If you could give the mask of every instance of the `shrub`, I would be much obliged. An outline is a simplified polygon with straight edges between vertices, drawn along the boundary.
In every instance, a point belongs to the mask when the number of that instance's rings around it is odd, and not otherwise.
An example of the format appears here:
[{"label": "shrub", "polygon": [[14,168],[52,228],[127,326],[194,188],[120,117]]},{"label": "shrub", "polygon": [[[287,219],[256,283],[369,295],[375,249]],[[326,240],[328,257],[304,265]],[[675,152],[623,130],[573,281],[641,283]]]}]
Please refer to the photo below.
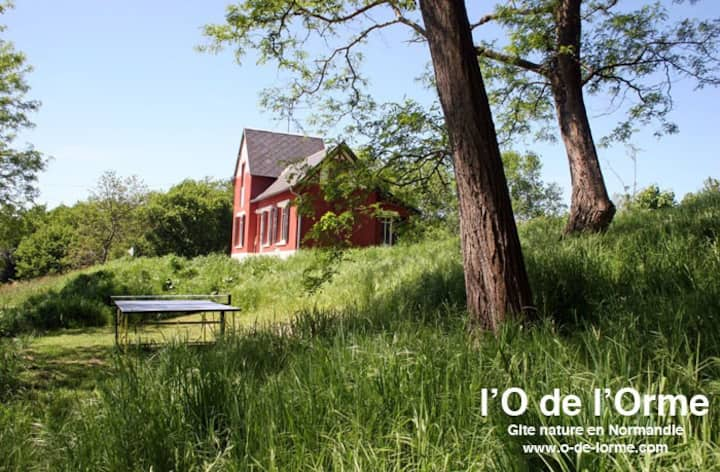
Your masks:
[{"label": "shrub", "polygon": [[110,306],[110,295],[123,295],[127,289],[117,283],[113,274],[106,271],[98,271],[90,274],[79,274],[60,289],[53,289],[31,296],[18,306],[6,309],[0,317],[0,335],[13,335],[24,332],[52,330],[62,328],[73,328],[106,325],[112,318],[112,310]]},{"label": "shrub", "polygon": [[56,223],[41,227],[34,233],[21,242],[15,254],[17,275],[21,278],[31,278],[43,275],[60,273],[68,269],[72,266],[67,258],[68,249],[71,245],[74,235],[73,230],[62,223]]},{"label": "shrub", "polygon": [[226,182],[210,180],[199,181],[187,180],[172,187],[168,192],[152,194],[148,203],[143,210],[148,229],[145,235],[149,252],[156,255],[174,254],[185,257],[193,257],[214,252],[228,252],[230,243],[232,223],[232,186]]},{"label": "shrub", "polygon": [[654,210],[673,207],[676,204],[675,199],[675,194],[670,190],[663,190],[661,191],[657,185],[652,185],[640,191],[634,198],[632,203],[639,208]]}]

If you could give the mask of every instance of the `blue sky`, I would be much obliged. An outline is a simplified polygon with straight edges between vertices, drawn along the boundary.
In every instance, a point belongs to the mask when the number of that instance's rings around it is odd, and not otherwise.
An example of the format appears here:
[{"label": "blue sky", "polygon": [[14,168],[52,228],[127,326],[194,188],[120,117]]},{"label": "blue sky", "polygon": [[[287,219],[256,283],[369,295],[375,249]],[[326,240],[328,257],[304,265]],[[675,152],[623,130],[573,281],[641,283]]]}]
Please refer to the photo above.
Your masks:
[{"label": "blue sky", "polygon": [[[203,24],[221,22],[227,0],[177,1],[17,0],[16,7],[1,19],[9,27],[3,35],[24,52],[35,69],[29,77],[31,96],[44,104],[34,117],[37,127],[21,136],[21,140],[33,143],[37,149],[54,157],[40,179],[40,202],[53,206],[84,199],[104,170],[115,170],[121,175],[138,174],[151,189],[164,189],[186,178],[230,177],[243,127],[285,131],[287,127],[259,108],[258,93],[266,87],[282,85],[282,78],[272,65],[257,66],[251,55],[238,66],[229,52],[214,55],[199,53],[193,48],[204,41],[200,29]],[[640,188],[654,182],[681,195],[699,188],[706,176],[720,177],[717,137],[720,89],[693,90],[691,82],[681,82],[674,85],[676,107],[672,117],[680,125],[680,134],[657,140],[648,133],[640,134],[634,143],[639,147],[637,180]],[[430,100],[433,96],[413,80],[422,72],[429,57],[424,45],[405,45],[405,31],[387,31],[371,42],[366,50],[365,72],[371,79],[372,90],[380,99],[399,100],[406,96]],[[610,192],[615,194],[633,182],[633,168],[624,146],[601,150],[601,160]],[[561,144],[528,144],[543,156],[545,180],[557,182],[567,192],[570,185],[566,158]],[[706,1],[694,6],[673,7],[678,15],[685,8],[690,16],[720,17],[720,2]],[[594,103],[590,110],[596,136],[613,123],[606,118],[592,118],[603,110]]]}]

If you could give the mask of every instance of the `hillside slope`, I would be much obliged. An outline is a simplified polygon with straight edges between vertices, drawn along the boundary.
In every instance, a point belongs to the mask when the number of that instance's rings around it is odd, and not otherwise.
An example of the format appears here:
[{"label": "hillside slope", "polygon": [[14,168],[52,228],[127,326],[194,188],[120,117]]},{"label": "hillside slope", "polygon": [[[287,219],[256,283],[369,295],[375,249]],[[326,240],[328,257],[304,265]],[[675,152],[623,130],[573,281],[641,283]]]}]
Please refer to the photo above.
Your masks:
[{"label": "hillside slope", "polygon": [[[66,277],[30,296],[12,297],[16,318],[46,300],[84,300],[91,305],[109,293],[230,292],[250,318],[260,322],[214,348],[198,351],[177,344],[147,357],[118,356],[108,378],[87,394],[46,401],[41,409],[21,393],[0,410],[0,452],[11,468],[139,470],[349,469],[370,470],[667,470],[720,470],[720,416],[717,411],[720,380],[720,196],[710,193],[688,204],[665,211],[638,211],[619,215],[608,234],[561,239],[562,221],[535,221],[521,228],[526,260],[542,322],[530,327],[510,324],[496,337],[466,333],[459,245],[452,239],[398,247],[352,251],[334,267],[334,275],[313,294],[303,288],[304,275],[318,263],[318,255],[309,251],[286,262],[258,259],[239,264],[223,257],[121,261]],[[597,418],[588,407],[577,416],[545,417],[536,408],[539,398],[557,388],[577,395],[589,405],[593,388],[619,389],[630,386],[643,393],[706,394],[712,401],[708,414],[701,417],[622,416],[608,408]],[[684,436],[642,437],[512,437],[506,432],[510,422],[531,425],[681,425],[688,431]],[[670,445],[664,454],[524,454],[523,444],[596,442]],[[523,388],[530,397],[530,408],[522,417],[508,417],[494,404],[482,415],[481,388]],[[261,324],[271,320],[284,321],[285,330]],[[101,302],[96,307],[101,321],[104,309]]]}]

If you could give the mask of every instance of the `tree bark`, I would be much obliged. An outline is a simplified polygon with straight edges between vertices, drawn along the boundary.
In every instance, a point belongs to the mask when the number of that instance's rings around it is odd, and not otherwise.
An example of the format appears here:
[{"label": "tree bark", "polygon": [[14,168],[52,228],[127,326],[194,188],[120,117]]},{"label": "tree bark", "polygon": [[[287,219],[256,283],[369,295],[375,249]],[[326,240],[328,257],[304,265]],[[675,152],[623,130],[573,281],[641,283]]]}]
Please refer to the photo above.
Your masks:
[{"label": "tree bark", "polygon": [[460,227],[468,308],[476,328],[496,331],[501,323],[512,313],[530,315],[532,299],[518,235],[490,108],[473,43],[464,0],[419,0],[435,73],[436,83],[452,147],[460,210]]},{"label": "tree bark", "polygon": [[549,71],[549,77],[555,104],[557,116],[570,167],[572,190],[570,214],[565,230],[566,234],[582,232],[597,232],[606,230],[615,214],[615,207],[608,196],[589,122],[583,96],[581,67],[579,55],[581,38],[581,0],[561,0],[556,10],[556,18],[557,54]]}]

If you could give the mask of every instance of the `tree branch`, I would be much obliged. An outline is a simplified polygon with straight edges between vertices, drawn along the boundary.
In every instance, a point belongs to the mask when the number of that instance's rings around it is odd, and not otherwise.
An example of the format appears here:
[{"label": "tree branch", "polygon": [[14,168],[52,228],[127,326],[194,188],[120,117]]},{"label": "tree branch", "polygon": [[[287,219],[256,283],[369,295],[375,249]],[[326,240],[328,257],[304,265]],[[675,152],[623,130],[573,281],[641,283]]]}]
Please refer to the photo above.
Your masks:
[{"label": "tree branch", "polygon": [[476,46],[476,51],[477,55],[507,64],[516,66],[539,74],[544,76],[545,72],[544,67],[540,64],[535,63],[517,56],[513,56],[506,54],[480,46]]},{"label": "tree branch", "polygon": [[377,0],[343,16],[332,17],[328,17],[315,12],[299,5],[295,2],[292,2],[297,9],[296,11],[309,17],[317,19],[330,24],[341,23],[354,19],[354,18],[363,14],[380,5],[387,4],[389,0]]},{"label": "tree branch", "polygon": [[490,13],[483,16],[476,22],[471,24],[471,30],[490,22],[499,20],[509,15],[522,16],[538,14],[552,13],[553,10],[551,6],[545,6],[522,9],[517,9],[507,8],[495,13]]},{"label": "tree branch", "polygon": [[424,38],[427,36],[424,28],[417,23],[411,20],[404,16],[399,8],[395,5],[391,3],[391,7],[393,10],[399,23],[405,24],[410,27],[420,36]]}]

